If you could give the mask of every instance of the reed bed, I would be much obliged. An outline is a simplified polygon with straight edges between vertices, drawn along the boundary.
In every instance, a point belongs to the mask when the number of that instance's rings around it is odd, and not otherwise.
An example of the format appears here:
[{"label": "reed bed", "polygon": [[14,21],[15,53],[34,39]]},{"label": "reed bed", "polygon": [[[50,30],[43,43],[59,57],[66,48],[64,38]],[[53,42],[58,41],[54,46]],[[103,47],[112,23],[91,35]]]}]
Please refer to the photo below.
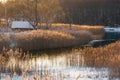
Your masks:
[{"label": "reed bed", "polygon": [[21,65],[18,63],[26,60],[30,60],[31,56],[31,54],[29,52],[25,53],[21,50],[19,49],[14,50],[10,49],[10,50],[4,48],[2,52],[0,54],[0,68],[1,72],[9,72],[7,73],[15,71],[19,72],[18,71],[20,72],[22,69]]},{"label": "reed bed", "polygon": [[[0,34],[0,51],[2,51],[3,47],[10,49],[21,48],[24,50],[32,50],[49,49],[58,48],[69,47],[73,47],[80,46],[86,44],[91,40],[98,39],[102,39],[102,38],[104,35],[104,30],[103,26],[92,26],[82,25],[78,25],[72,24],[71,28],[70,29],[69,24],[63,24],[57,23],[59,24],[55,23],[57,24],[53,24],[50,26],[48,26],[49,30],[41,30],[37,29],[39,30],[23,31],[18,32],[16,31],[10,31],[6,32],[6,31],[4,32],[2,28],[3,33],[2,31]],[[41,24],[43,25],[39,28],[43,29],[45,28],[45,24]]]},{"label": "reed bed", "polygon": [[[81,30],[85,31],[83,30],[88,31],[91,33],[92,33],[92,38],[95,39],[102,39],[103,38],[105,33],[104,28],[104,26],[94,25],[95,26],[86,25],[82,25],[70,24],[72,25],[68,24],[58,23],[54,23],[49,26],[47,26],[47,29],[60,31],[64,31],[65,32],[70,30],[75,31],[83,31]],[[39,24],[39,28],[42,29],[46,29],[46,26],[43,22],[40,26]]]},{"label": "reed bed", "polygon": [[48,49],[58,48],[67,47],[79,46],[87,43],[91,40],[92,40],[91,35],[88,31],[74,32],[71,31],[70,33],[61,32],[57,31],[47,30],[30,30],[32,31],[17,32],[5,33],[0,35],[0,50],[4,49],[2,48],[4,47],[10,49],[21,48],[21,49],[26,51],[33,50]]},{"label": "reed bed", "polygon": [[110,68],[111,73],[110,71],[110,77],[120,77],[120,48],[119,50],[120,46],[120,42],[115,42],[117,43],[113,43],[109,45],[104,47],[94,48],[87,48],[83,50],[84,54],[85,54],[84,59],[87,66],[100,67],[106,67]]},{"label": "reed bed", "polygon": [[[56,54],[50,55],[43,53],[38,57],[38,55],[34,56],[33,56],[28,52],[29,53],[25,53],[18,49],[16,50],[8,50],[4,49],[4,50],[0,55],[0,66],[1,70],[5,71],[6,72],[10,71],[10,72],[14,73],[15,72],[19,73],[19,75],[23,74],[23,75],[27,75],[28,72],[29,74],[29,76],[31,71],[35,71],[34,75],[35,74],[38,72],[39,72],[39,76],[45,76],[45,73],[52,73],[52,71],[63,68],[74,68],[87,67],[100,68],[104,68],[108,69],[110,79],[117,78],[119,79],[120,77],[120,48],[120,42],[115,42],[117,43],[114,43],[104,47],[94,48],[75,49],[68,51],[63,52],[60,54]],[[57,79],[58,78],[54,79],[57,80]],[[24,77],[26,76],[22,76]]]}]

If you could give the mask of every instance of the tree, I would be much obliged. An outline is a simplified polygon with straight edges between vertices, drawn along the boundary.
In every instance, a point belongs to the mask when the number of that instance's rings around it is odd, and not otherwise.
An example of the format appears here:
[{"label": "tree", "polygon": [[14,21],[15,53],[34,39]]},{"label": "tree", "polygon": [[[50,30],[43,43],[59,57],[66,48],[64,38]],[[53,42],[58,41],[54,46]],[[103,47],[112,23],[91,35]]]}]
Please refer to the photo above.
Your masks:
[{"label": "tree", "polygon": [[45,22],[47,27],[50,25],[48,24],[52,24],[50,23],[55,22],[55,19],[56,21],[58,17],[62,17],[64,14],[64,13],[60,5],[59,6],[59,1],[57,0],[42,0],[38,6],[39,13],[41,17],[43,22]]},{"label": "tree", "polygon": [[[7,6],[7,17],[9,18],[18,19],[22,19],[30,21],[35,22],[36,26],[38,22],[39,23],[46,23],[46,26],[50,26],[51,23],[56,22],[61,22],[73,24],[77,24],[94,25],[106,25],[120,24],[119,19],[116,19],[118,18],[114,16],[116,15],[120,16],[120,0],[8,0],[6,4]],[[4,5],[0,3],[0,18],[3,18],[4,14]],[[111,15],[115,17],[113,17],[111,19]]]},{"label": "tree", "polygon": [[0,18],[3,18],[4,14],[4,6],[0,1]]}]

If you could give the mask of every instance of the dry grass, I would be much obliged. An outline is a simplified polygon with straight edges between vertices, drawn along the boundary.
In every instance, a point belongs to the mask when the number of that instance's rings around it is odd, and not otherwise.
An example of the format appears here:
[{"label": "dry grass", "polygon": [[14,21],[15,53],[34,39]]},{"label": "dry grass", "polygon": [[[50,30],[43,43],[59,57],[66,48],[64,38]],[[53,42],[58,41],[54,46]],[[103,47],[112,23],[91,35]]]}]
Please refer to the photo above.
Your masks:
[{"label": "dry grass", "polygon": [[0,37],[0,50],[1,52],[4,47],[8,48],[9,42],[9,37],[3,34],[1,34]]},{"label": "dry grass", "polygon": [[3,52],[1,53],[0,54],[0,68],[2,72],[13,72],[14,71],[21,72],[22,68],[20,64],[20,62],[27,60],[30,60],[32,55],[28,52],[26,53],[25,54],[22,50],[18,49],[14,50],[10,49],[10,50],[4,48]]},{"label": "dry grass", "polygon": [[[24,50],[36,50],[50,48],[54,48],[65,47],[74,45],[75,39],[75,37],[68,34],[62,33],[55,31],[50,31],[38,30],[36,31],[35,29],[34,31],[30,31],[26,32],[23,33],[23,32],[16,34],[17,44],[18,47],[23,49]],[[24,43],[24,47],[23,45]]]},{"label": "dry grass", "polygon": [[[3,48],[3,47],[15,49],[16,48],[22,48],[24,50],[34,50],[45,49],[58,48],[65,47],[78,46],[83,45],[87,43],[91,40],[96,39],[102,39],[102,38],[104,35],[104,31],[103,26],[94,26],[80,25],[76,25],[72,24],[72,26],[70,29],[69,24],[63,24],[57,23],[59,24],[52,24],[51,27],[47,27],[50,29],[48,30],[36,30],[20,32],[15,32],[17,31],[7,33],[5,32],[6,33],[1,33],[0,36],[0,50],[4,49]],[[42,27],[39,28],[43,29],[45,28],[45,24],[42,24]]]},{"label": "dry grass", "polygon": [[[68,52],[70,54],[61,53],[63,54],[58,57],[64,56],[65,58],[66,56],[66,64],[69,64],[66,66],[82,66],[82,63],[84,66],[95,67],[100,68],[102,67],[109,68],[110,72],[110,77],[111,79],[115,77],[120,77],[120,49],[119,50],[120,46],[120,42],[115,42],[117,43],[114,43],[104,47],[94,48],[77,49],[73,49],[72,51]],[[27,54],[26,52],[26,54],[22,52],[23,51],[17,49],[17,50],[14,51],[12,50],[7,51],[5,48],[3,52],[5,53],[4,55],[0,54],[0,66],[1,64],[0,68],[3,65],[4,68],[5,63],[6,64],[9,66],[7,66],[8,68],[7,67],[8,71],[10,67],[11,70],[11,68],[16,66],[16,67],[21,69],[21,65],[17,65],[17,63],[19,64],[23,64],[23,63],[19,63],[19,59],[21,62],[21,60],[25,60],[26,59],[27,61],[33,57],[32,54],[30,57],[29,53]],[[43,54],[44,55],[43,57],[44,59],[48,59],[51,57],[47,56],[49,55]],[[24,63],[25,68],[25,71],[28,71],[29,69]],[[51,59],[57,58],[55,54],[53,58],[52,56]],[[82,56],[84,56],[82,60],[80,57]],[[26,63],[27,65],[30,63]],[[14,66],[10,66],[8,65],[12,65]],[[6,70],[6,66],[5,69],[2,70]],[[13,71],[16,69],[12,69]],[[81,62],[84,62],[84,64],[83,63]],[[79,59],[78,57],[79,55]],[[16,70],[18,70],[17,68]],[[84,58],[84,61],[83,60]]]},{"label": "dry grass", "polygon": [[104,47],[94,48],[87,48],[83,50],[83,51],[85,55],[85,61],[86,65],[90,66],[99,67],[107,67],[111,69],[111,74],[110,72],[111,76],[112,77],[116,77],[114,76],[119,77],[120,75],[120,48],[119,50],[120,46],[120,42],[115,42],[117,43],[113,43],[109,45]]},{"label": "dry grass", "polygon": [[[83,25],[78,25],[72,24],[70,28],[70,24],[57,23],[53,23],[51,26],[47,27],[48,29],[52,30],[65,31],[65,32],[70,30],[75,31],[82,31],[83,30],[91,32],[92,34],[93,39],[102,39],[104,35],[104,26],[100,26],[96,25],[97,26]],[[46,28],[44,23],[43,22],[39,28],[44,29]]]},{"label": "dry grass", "polygon": [[[98,67],[102,66],[106,67],[107,66],[116,66],[114,65],[110,65],[113,64],[116,60],[117,62],[120,61],[120,56],[119,58],[120,54],[120,48],[119,50],[120,46],[120,42],[115,42],[117,43],[113,43],[109,45],[104,47],[92,48],[87,48],[82,51],[85,53],[86,60],[85,58],[86,62],[86,64],[92,66],[98,66]],[[93,63],[88,63],[91,62]]]},{"label": "dry grass", "polygon": [[77,32],[79,31],[73,32],[74,31],[69,31],[69,33],[67,32],[63,32],[48,30],[33,30],[31,31],[17,32],[1,34],[0,37],[0,50],[4,49],[3,48],[3,47],[8,48],[13,48],[11,49],[20,48],[26,51],[31,50],[49,49],[54,48],[70,47],[73,46],[78,46],[88,43],[91,39],[92,41],[91,34],[87,31],[83,31],[79,32],[81,31]]}]

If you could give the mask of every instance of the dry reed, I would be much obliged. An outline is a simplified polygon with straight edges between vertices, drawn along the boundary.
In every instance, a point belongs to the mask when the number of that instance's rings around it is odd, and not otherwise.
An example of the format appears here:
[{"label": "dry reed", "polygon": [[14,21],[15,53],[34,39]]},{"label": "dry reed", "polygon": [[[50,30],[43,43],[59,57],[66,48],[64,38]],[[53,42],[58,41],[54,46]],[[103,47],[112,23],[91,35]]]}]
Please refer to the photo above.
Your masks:
[{"label": "dry reed", "polygon": [[[85,25],[81,25],[71,24],[71,27],[70,24],[57,23],[53,23],[52,25],[48,27],[48,29],[53,30],[61,31],[65,31],[65,32],[70,30],[75,31],[85,31],[83,30],[88,31],[91,33],[92,33],[92,35],[93,39],[102,39],[105,33],[104,30],[104,26],[100,26],[96,25],[95,26]],[[41,29],[45,29],[46,28],[44,23],[42,23],[41,26],[38,27]]]},{"label": "dry reed", "polygon": [[69,31],[69,33],[65,32],[54,31],[50,30],[33,30],[31,31],[17,32],[17,33],[15,32],[11,33],[7,33],[0,35],[0,49],[1,51],[3,47],[8,48],[13,48],[11,49],[20,48],[23,50],[27,50],[25,51],[32,50],[48,49],[55,48],[68,47],[75,46],[80,45],[78,46],[88,43],[91,39],[92,41],[91,34],[87,31],[78,31],[80,32],[76,31],[76,32]]},{"label": "dry reed", "polygon": [[84,54],[84,56],[85,62],[87,66],[100,67],[107,67],[111,69],[111,74],[110,72],[111,77],[116,77],[114,76],[119,77],[120,75],[120,48],[119,50],[120,46],[120,42],[115,42],[117,43],[113,43],[109,45],[104,47],[92,48],[87,48],[83,50]]},{"label": "dry reed", "polygon": [[[120,77],[120,49],[119,50],[120,46],[120,42],[116,42],[104,47],[92,48],[78,49],[74,49],[68,54],[63,53],[60,57],[62,56],[66,57],[67,66],[85,66],[101,68],[106,67],[104,68],[109,68],[110,73],[110,77],[111,79],[115,77]],[[1,68],[4,70],[9,70],[10,67],[12,70],[13,71],[18,71],[18,69],[14,69],[11,68],[16,66],[18,68],[20,67],[20,71],[21,70],[26,73],[31,69],[27,67],[28,65],[29,66],[27,61],[26,65],[24,64],[24,69],[21,68],[20,65],[16,65],[18,64],[16,63],[23,64],[19,62],[19,58],[22,62],[22,59],[24,62],[26,58],[26,60],[32,59],[30,58],[34,56],[32,56],[25,54],[20,50],[19,49],[14,51],[12,50],[6,51],[8,50],[4,49],[4,53],[7,53],[5,54],[0,54],[0,65],[4,65],[0,67],[4,67],[6,68],[4,69],[5,68]],[[44,54],[46,55],[42,55],[44,59],[48,59],[55,60],[53,59],[57,56],[55,55],[53,55],[55,56],[50,58],[48,55]],[[82,63],[84,59],[84,63],[82,65],[81,61]],[[5,66],[6,63],[7,65],[7,67],[5,67]],[[82,57],[83,56],[82,60],[80,57]],[[13,65],[14,66],[9,66],[9,65]],[[24,75],[23,77],[25,77]],[[15,63],[12,63],[13,62]]]}]

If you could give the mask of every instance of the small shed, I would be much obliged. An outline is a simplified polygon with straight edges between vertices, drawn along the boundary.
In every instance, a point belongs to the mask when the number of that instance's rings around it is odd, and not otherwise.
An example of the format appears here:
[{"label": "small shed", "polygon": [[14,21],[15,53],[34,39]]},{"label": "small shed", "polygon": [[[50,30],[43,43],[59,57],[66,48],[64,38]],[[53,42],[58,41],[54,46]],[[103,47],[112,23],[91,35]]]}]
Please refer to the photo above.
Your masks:
[{"label": "small shed", "polygon": [[13,29],[17,29],[28,30],[34,29],[34,27],[27,21],[13,21],[12,24],[11,28]]}]

